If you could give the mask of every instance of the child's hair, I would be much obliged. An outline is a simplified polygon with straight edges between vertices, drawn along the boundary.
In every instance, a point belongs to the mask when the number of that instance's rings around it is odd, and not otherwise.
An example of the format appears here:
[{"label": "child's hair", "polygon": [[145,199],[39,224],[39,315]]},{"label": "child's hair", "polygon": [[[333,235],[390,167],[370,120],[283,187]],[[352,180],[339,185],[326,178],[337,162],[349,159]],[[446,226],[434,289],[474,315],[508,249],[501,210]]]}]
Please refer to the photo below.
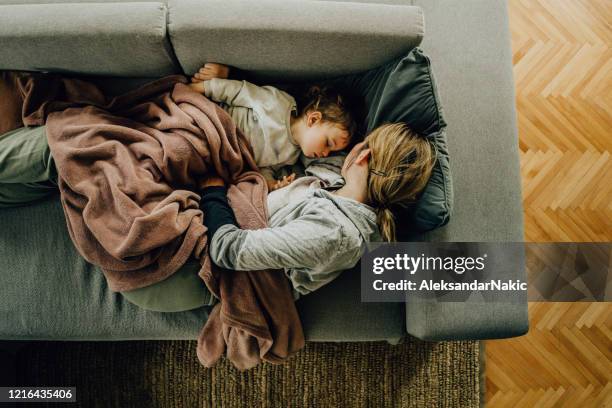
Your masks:
[{"label": "child's hair", "polygon": [[347,131],[351,140],[358,130],[358,125],[357,116],[360,112],[358,110],[359,104],[355,97],[346,91],[339,88],[325,85],[312,85],[299,91],[297,97],[298,117],[301,117],[310,111],[319,111],[322,115],[322,120],[336,124]]},{"label": "child's hair", "polygon": [[402,123],[384,125],[379,127],[366,137],[366,144],[371,150],[371,156],[368,165],[369,169],[368,184],[368,200],[377,210],[377,220],[383,240],[388,242],[395,241],[395,223],[392,208],[405,206],[416,201],[420,193],[425,187],[431,175],[436,159],[435,145],[426,138],[416,133]]}]

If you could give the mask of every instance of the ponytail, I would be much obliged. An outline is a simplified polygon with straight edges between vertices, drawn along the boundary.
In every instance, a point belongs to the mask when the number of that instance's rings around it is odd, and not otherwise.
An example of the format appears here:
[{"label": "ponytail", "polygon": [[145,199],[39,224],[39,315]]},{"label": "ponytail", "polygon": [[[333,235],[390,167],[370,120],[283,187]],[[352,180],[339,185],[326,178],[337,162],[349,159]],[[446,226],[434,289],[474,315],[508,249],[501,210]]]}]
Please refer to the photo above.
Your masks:
[{"label": "ponytail", "polygon": [[395,241],[395,219],[393,213],[387,207],[377,208],[377,223],[379,227],[381,234],[382,239],[387,242],[391,242]]},{"label": "ponytail", "polygon": [[435,148],[427,138],[417,134],[408,128],[405,124],[398,123],[380,126],[367,136],[366,142],[370,150],[368,185],[368,202],[377,209],[377,222],[383,239],[388,242],[395,241],[396,226],[394,216],[390,208],[404,207],[416,201],[429,180],[436,158]]}]

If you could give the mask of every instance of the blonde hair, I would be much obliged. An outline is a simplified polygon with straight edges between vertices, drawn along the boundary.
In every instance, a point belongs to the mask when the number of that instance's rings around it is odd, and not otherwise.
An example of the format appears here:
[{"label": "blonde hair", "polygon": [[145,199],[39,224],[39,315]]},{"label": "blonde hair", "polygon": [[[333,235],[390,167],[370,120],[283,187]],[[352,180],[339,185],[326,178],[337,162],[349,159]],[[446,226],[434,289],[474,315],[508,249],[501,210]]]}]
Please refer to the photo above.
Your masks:
[{"label": "blonde hair", "polygon": [[425,187],[430,177],[436,158],[435,146],[426,138],[419,135],[402,123],[381,125],[367,136],[365,140],[371,151],[368,165],[369,169],[368,184],[368,200],[377,210],[377,220],[383,240],[390,242],[395,240],[395,220],[391,207],[404,206],[416,201],[420,193]]}]

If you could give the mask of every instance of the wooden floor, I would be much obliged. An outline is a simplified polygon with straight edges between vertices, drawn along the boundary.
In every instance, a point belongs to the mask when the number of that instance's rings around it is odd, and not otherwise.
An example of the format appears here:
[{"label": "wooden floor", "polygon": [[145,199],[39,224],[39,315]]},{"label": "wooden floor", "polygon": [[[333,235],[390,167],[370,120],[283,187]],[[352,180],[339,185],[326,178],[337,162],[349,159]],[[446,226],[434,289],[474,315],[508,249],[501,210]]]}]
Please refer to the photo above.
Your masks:
[{"label": "wooden floor", "polygon": [[[552,241],[561,242],[612,241],[612,81],[612,0],[509,0],[509,6],[518,117],[525,224],[525,240],[537,242]],[[487,342],[486,407],[612,407],[612,303],[582,303],[529,303],[530,332],[521,338]]]}]

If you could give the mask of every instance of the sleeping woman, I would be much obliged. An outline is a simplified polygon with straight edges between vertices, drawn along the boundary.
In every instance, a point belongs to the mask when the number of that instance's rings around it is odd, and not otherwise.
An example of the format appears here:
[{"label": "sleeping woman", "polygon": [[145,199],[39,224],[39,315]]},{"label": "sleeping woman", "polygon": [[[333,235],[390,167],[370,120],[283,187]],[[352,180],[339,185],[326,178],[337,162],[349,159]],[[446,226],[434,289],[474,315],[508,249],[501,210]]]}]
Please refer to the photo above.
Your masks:
[{"label": "sleeping woman", "polygon": [[208,228],[209,248],[212,261],[219,266],[232,270],[283,269],[292,284],[295,298],[313,291],[335,279],[342,271],[353,267],[360,260],[362,244],[366,242],[395,240],[395,223],[391,209],[414,202],[429,180],[435,160],[435,150],[427,139],[416,134],[403,124],[388,124],[376,129],[350,151],[341,170],[345,185],[334,191],[326,190],[317,177],[305,177],[298,179],[288,186],[273,192],[268,196],[269,228],[255,230],[243,230],[238,227],[231,208],[227,201],[225,184],[221,178],[213,177],[208,179],[202,192],[202,206],[205,211],[205,223]]},{"label": "sleeping woman", "polygon": [[[201,206],[205,212],[204,222],[208,229],[209,253],[213,262],[219,266],[232,270],[282,269],[292,284],[294,299],[320,288],[357,264],[361,256],[362,243],[395,240],[395,224],[392,210],[415,201],[429,180],[436,159],[434,146],[428,139],[413,132],[405,124],[387,124],[376,129],[350,151],[344,162],[341,172],[345,182],[341,188],[333,190],[317,177],[310,176],[302,177],[268,195],[268,228],[256,230],[243,230],[238,227],[232,210],[228,204],[226,186],[222,179],[213,177],[206,180],[201,195]],[[131,302],[146,309],[163,312],[185,311],[206,305],[207,289],[198,275],[199,263],[194,262],[192,266],[182,268],[168,278],[151,286],[121,293]]]}]

